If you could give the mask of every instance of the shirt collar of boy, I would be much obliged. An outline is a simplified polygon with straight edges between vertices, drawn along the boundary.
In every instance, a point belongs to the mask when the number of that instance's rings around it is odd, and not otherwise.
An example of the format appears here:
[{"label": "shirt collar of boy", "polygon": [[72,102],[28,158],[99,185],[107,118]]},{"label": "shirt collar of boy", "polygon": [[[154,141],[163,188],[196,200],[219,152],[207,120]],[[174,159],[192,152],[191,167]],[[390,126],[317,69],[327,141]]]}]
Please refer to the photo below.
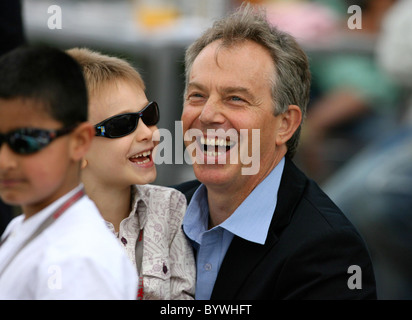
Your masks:
[{"label": "shirt collar of boy", "polygon": [[[135,221],[139,230],[143,229],[146,223],[147,219],[147,212],[149,200],[148,196],[143,192],[142,188],[139,188],[139,185],[131,185],[131,210],[128,217],[121,221],[123,221],[131,219]],[[118,235],[115,231],[114,227],[112,223],[106,220],[106,223],[109,229],[118,236]]]},{"label": "shirt collar of boy", "polygon": [[[30,237],[45,220],[60,206],[71,197],[83,188],[83,184],[81,184],[66,194],[26,220],[24,213],[17,217],[13,223],[13,228],[9,227],[5,230],[3,237],[9,236],[12,238],[17,236],[26,238]],[[11,229],[13,230],[12,234],[8,235],[9,231],[7,229]]]}]

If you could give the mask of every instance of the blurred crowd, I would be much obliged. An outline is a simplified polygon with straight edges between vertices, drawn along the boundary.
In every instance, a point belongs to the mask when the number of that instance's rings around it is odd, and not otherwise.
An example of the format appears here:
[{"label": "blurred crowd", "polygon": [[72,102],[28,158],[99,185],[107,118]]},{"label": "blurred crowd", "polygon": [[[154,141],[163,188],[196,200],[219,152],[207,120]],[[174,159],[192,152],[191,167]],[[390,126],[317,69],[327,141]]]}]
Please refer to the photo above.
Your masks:
[{"label": "blurred crowd", "polygon": [[[274,1],[268,7],[273,23],[282,25],[306,45],[311,62],[312,74],[312,96],[298,154],[298,161],[307,174],[323,186],[327,194],[332,198],[359,230],[367,243],[374,263],[379,299],[412,299],[412,219],[412,97],[411,93],[412,79],[412,2],[408,0],[340,0],[336,1]],[[356,21],[361,28],[351,29],[347,23],[354,12],[347,10],[354,5],[361,9],[361,21]],[[321,49],[336,45],[336,39],[344,39],[347,45],[331,51]]]},{"label": "blurred crowd", "polygon": [[[378,299],[412,299],[412,218],[412,164],[412,58],[412,0],[365,0],[250,1],[267,7],[268,18],[272,23],[296,36],[308,50],[312,71],[312,95],[298,153],[296,157],[299,164],[309,176],[324,186],[326,192],[337,204],[355,225],[367,242],[374,263],[378,289]],[[1,54],[24,42],[20,2],[13,0],[9,1],[1,0],[0,5],[0,24]],[[347,9],[356,4],[361,10],[360,29],[350,29],[347,23],[352,14]],[[14,212],[0,201],[1,233]],[[241,1],[232,1],[232,5],[238,5]]]},{"label": "blurred crowd", "polygon": [[[275,22],[282,23],[307,45],[312,67],[312,96],[298,154],[298,160],[308,175],[323,185],[326,192],[337,204],[355,225],[367,242],[374,264],[379,299],[412,299],[412,219],[412,108],[411,92],[412,78],[412,38],[410,33],[412,20],[412,2],[407,0],[353,1],[311,1],[287,3],[277,1],[269,7]],[[356,4],[362,11],[359,29],[350,29],[347,22],[351,15],[347,9]],[[332,53],[318,50],[329,42],[334,44],[337,37],[354,44],[352,50],[344,46]],[[305,12],[315,12],[319,19],[313,19],[314,13],[307,18]],[[284,12],[291,16],[275,20]],[[299,22],[295,25],[292,18],[295,13]],[[299,10],[289,11],[292,6],[299,7]]]}]

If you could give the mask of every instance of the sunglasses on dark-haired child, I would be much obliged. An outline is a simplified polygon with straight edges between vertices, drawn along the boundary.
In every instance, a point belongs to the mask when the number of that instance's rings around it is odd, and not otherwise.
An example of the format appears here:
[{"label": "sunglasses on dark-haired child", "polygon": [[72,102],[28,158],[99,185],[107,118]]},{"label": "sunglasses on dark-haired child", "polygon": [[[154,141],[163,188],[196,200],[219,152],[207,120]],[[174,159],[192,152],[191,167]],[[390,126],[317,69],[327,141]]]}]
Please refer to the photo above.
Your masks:
[{"label": "sunglasses on dark-haired child", "polygon": [[113,116],[104,120],[105,121],[100,122],[94,126],[96,130],[96,136],[99,136],[109,138],[119,138],[130,134],[136,130],[140,117],[146,126],[152,126],[157,124],[159,120],[159,111],[157,103],[153,101],[148,103],[141,111],[133,113],[126,113]]},{"label": "sunglasses on dark-haired child", "polygon": [[5,134],[0,134],[0,149],[3,143],[3,142],[7,143],[11,150],[18,154],[22,155],[26,155],[34,153],[39,151],[47,146],[55,139],[62,136],[67,134],[74,130],[75,126],[71,126],[56,130],[51,130],[32,128],[22,128],[9,132]]}]

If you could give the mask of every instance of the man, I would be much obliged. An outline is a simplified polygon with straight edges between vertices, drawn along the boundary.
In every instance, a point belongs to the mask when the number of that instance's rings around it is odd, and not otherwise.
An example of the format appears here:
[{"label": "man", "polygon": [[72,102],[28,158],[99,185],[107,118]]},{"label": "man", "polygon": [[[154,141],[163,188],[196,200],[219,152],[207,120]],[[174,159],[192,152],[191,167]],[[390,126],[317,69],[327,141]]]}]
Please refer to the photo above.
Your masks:
[{"label": "man", "polygon": [[[298,143],[301,124],[309,98],[310,75],[307,57],[292,37],[268,25],[264,15],[247,6],[217,22],[189,47],[186,53],[186,82],[184,108],[182,118],[186,146],[194,161],[193,166],[198,181],[187,182],[176,187],[186,194],[189,204],[183,227],[196,252],[197,270],[196,299],[376,299],[376,290],[372,264],[365,244],[355,229],[342,213],[313,181],[309,180],[291,161]],[[250,153],[252,157],[249,162],[240,160]],[[255,167],[258,160],[258,170],[246,170]]]}]

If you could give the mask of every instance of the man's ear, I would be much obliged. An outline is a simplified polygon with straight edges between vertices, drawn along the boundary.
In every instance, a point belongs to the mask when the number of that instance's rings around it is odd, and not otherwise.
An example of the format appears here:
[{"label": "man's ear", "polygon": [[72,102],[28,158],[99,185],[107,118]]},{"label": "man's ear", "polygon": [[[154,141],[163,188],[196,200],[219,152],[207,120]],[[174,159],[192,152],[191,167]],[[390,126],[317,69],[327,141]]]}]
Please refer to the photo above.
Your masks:
[{"label": "man's ear", "polygon": [[289,105],[288,110],[278,116],[281,117],[281,122],[276,139],[276,145],[280,146],[281,145],[285,145],[287,141],[291,138],[296,131],[300,125],[302,121],[302,112],[300,108],[296,105]]},{"label": "man's ear", "polygon": [[71,133],[72,138],[71,143],[71,156],[74,161],[80,161],[85,156],[91,145],[92,140],[95,134],[95,130],[92,124],[88,122],[83,122],[77,126],[75,130]]}]

